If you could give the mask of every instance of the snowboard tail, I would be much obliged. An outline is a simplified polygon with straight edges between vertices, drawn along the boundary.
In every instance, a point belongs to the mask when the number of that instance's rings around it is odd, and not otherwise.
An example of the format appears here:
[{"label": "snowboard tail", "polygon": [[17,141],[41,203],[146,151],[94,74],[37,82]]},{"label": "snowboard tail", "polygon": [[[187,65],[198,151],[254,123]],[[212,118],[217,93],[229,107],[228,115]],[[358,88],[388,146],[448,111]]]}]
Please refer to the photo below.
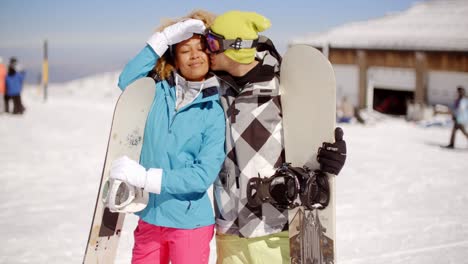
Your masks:
[{"label": "snowboard tail", "polygon": [[142,147],[146,120],[154,99],[155,93],[155,83],[153,79],[149,78],[141,78],[129,85],[121,94],[115,106],[104,164],[98,193],[91,226],[85,253],[83,263],[87,264],[104,263],[113,263],[117,252],[118,244],[125,216],[125,213],[113,213],[104,205],[103,198],[105,183],[109,177],[109,173],[112,161],[124,155],[134,160],[139,161]]}]

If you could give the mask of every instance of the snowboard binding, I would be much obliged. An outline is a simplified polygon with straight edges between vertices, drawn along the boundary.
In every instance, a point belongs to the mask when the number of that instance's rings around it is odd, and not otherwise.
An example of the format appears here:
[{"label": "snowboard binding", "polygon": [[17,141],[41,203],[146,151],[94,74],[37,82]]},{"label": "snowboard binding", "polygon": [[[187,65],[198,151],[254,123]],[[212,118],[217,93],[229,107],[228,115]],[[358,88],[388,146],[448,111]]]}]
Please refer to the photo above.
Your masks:
[{"label": "snowboard binding", "polygon": [[295,169],[301,169],[307,172],[305,175],[303,184],[301,186],[302,188],[300,194],[300,199],[303,206],[310,210],[317,209],[323,209],[327,207],[329,203],[330,199],[330,187],[328,182],[328,178],[325,173],[319,170],[311,171],[306,167],[304,169],[300,168],[292,168]]},{"label": "snowboard binding", "polygon": [[133,186],[125,182],[118,180],[113,179],[109,179],[105,184],[103,189],[103,193],[102,200],[105,206],[108,207],[111,212],[118,213],[132,213],[140,211],[144,209],[148,203],[149,195],[141,189]]},{"label": "snowboard binding", "polygon": [[280,209],[290,209],[299,206],[303,206],[310,210],[317,209],[324,209],[328,204],[330,200],[330,189],[326,174],[319,170],[312,171],[307,167],[292,167],[289,163],[285,163],[279,168],[278,168],[273,176],[264,178],[259,177],[250,179],[247,184],[247,202],[250,207],[255,208],[260,206],[264,203],[269,203]]},{"label": "snowboard binding", "polygon": [[297,177],[293,173],[292,171],[287,169],[287,167],[281,166],[273,176],[265,178],[251,178],[247,184],[247,197],[248,205],[254,208],[260,206],[264,203],[269,203],[278,208],[286,209],[295,207],[294,204],[300,189],[300,184]]}]

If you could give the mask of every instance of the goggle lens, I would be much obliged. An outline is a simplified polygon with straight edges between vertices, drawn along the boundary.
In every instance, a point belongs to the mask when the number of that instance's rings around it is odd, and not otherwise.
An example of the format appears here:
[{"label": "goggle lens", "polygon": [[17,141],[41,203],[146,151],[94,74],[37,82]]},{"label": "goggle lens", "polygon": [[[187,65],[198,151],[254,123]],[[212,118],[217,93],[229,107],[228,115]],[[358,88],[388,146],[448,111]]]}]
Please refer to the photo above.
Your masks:
[{"label": "goggle lens", "polygon": [[219,41],[217,37],[212,35],[213,34],[207,34],[206,36],[206,40],[209,51],[215,53],[215,52],[219,52],[221,48],[220,45]]}]

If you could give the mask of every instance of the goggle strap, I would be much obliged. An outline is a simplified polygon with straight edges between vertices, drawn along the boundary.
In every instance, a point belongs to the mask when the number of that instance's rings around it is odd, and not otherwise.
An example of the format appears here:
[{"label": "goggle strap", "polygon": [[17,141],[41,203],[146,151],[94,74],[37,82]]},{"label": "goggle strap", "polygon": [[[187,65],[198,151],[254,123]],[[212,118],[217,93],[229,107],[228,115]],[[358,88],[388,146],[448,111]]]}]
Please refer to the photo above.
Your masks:
[{"label": "goggle strap", "polygon": [[257,46],[258,42],[258,38],[254,40],[243,40],[239,38],[238,38],[234,40],[230,39],[229,40],[223,39],[223,45],[224,49],[234,49],[236,50],[241,49],[245,49],[254,48]]}]

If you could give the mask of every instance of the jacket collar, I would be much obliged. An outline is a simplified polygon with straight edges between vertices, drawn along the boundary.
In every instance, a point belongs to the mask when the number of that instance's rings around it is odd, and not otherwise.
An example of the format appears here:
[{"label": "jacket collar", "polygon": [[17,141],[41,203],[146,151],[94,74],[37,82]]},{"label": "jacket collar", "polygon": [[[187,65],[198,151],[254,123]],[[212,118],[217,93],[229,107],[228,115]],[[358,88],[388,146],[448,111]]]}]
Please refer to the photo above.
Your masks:
[{"label": "jacket collar", "polygon": [[194,90],[198,92],[199,93],[203,93],[203,98],[213,94],[211,91],[213,87],[217,89],[219,85],[219,81],[218,80],[213,74],[209,74],[205,80],[197,82],[191,81],[187,81],[186,79],[176,72],[175,74],[174,72],[174,85],[179,85],[185,89]]},{"label": "jacket collar", "polygon": [[163,85],[163,88],[166,94],[171,94],[174,98],[176,105],[181,102],[177,97],[177,92],[180,88],[184,90],[186,101],[188,95],[190,98],[188,102],[182,103],[182,105],[178,111],[180,111],[190,106],[191,105],[211,101],[215,101],[219,100],[219,95],[218,91],[219,83],[218,79],[214,76],[210,75],[203,81],[198,82],[188,81],[178,73],[174,72],[167,82],[168,85]]}]

